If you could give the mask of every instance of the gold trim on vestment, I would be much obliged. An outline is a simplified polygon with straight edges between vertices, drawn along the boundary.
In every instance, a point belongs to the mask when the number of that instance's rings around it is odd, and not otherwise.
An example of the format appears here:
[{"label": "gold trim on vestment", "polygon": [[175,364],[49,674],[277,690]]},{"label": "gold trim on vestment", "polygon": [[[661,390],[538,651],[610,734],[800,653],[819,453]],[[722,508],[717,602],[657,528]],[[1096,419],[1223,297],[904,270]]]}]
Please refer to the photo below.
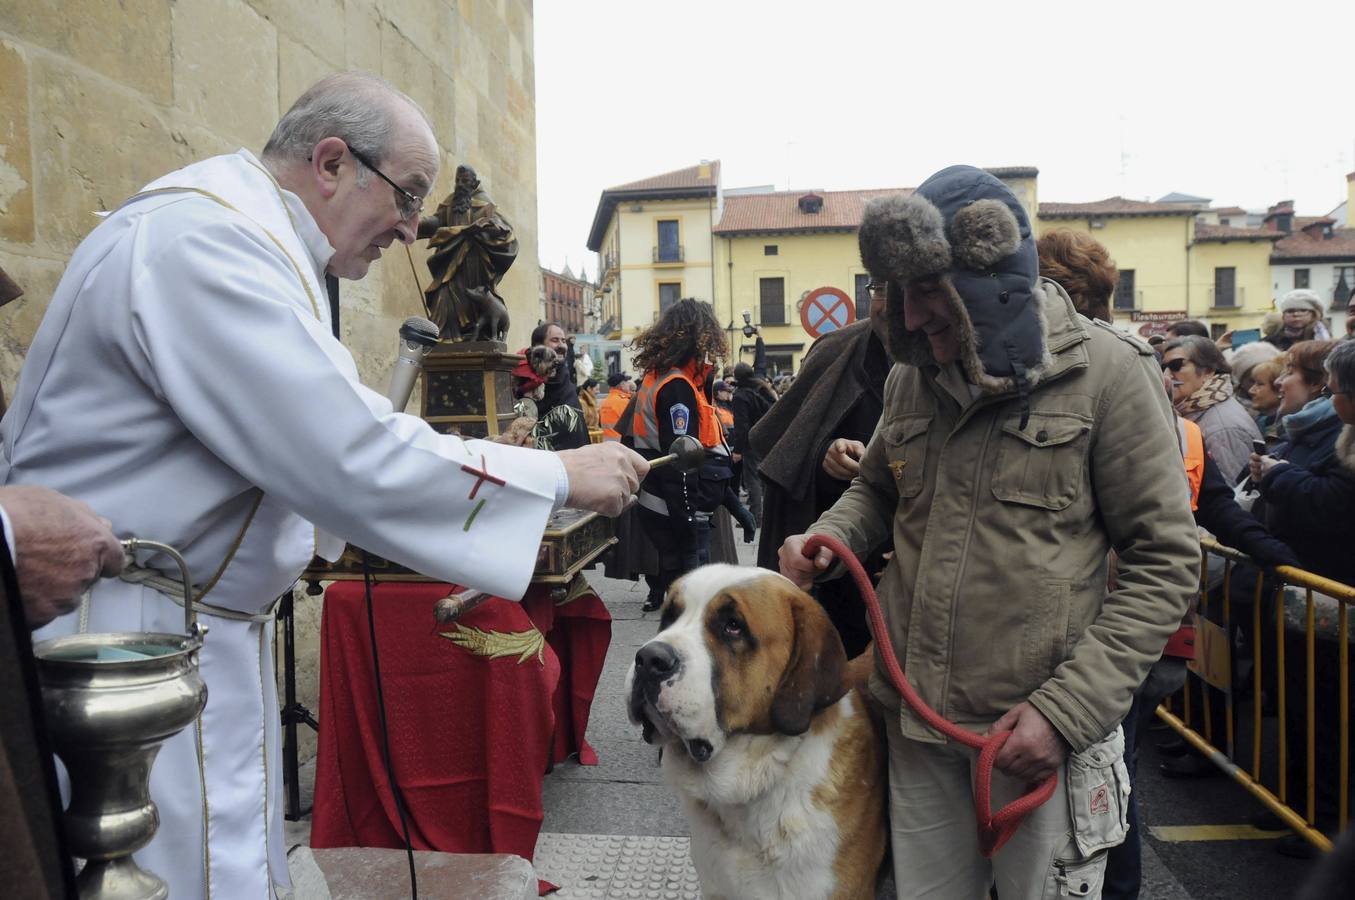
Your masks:
[{"label": "gold trim on vestment", "polygon": [[[259,228],[277,247],[283,254],[299,276],[317,320],[323,321],[315,295],[296,261],[277,237],[263,225],[222,198],[208,191],[194,187],[168,186],[141,192],[128,199],[127,204],[142,197],[173,193],[189,192],[206,197],[237,213]],[[283,200],[284,210],[292,222],[290,211],[286,209],[285,199]],[[282,200],[280,193],[278,198]]]},{"label": "gold trim on vestment", "polygon": [[202,835],[204,878],[204,900],[210,900],[212,892],[211,887],[211,872],[209,834],[210,813],[205,772],[205,756],[202,715],[200,714],[194,721],[198,762],[202,816]]},{"label": "gold trim on vestment", "polygon": [[[276,880],[273,875],[272,862],[269,848],[271,829],[271,784],[267,743],[267,712],[266,682],[263,664],[265,645],[266,623],[259,623],[259,642],[257,660],[260,690],[261,707],[264,712],[259,721],[261,729],[259,746],[262,758],[265,790],[264,795],[264,847],[265,868],[271,891],[276,895]],[[276,693],[276,682],[272,687]]]},{"label": "gold trim on vestment", "polygon": [[210,604],[206,604],[201,601],[215,586],[229,566],[242,543],[248,529],[261,504],[264,497],[262,490],[256,488],[257,495],[251,508],[235,540],[229,549],[220,567],[198,595],[194,599],[194,604],[200,604],[209,609],[226,609],[221,607],[214,607]]}]

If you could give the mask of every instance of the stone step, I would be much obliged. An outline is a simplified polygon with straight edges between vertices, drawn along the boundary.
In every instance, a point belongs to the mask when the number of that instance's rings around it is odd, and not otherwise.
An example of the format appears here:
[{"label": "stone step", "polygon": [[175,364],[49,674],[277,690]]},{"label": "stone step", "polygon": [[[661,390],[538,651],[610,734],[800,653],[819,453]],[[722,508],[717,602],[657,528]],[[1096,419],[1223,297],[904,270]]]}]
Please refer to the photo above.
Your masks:
[{"label": "stone step", "polygon": [[[294,888],[294,900],[404,900],[411,896],[407,860],[404,850],[373,848],[312,849],[304,846],[295,848],[287,857]],[[417,851],[414,855],[419,897],[431,898],[474,898],[478,900],[534,900],[538,895],[537,877],[530,863],[518,856],[507,854],[457,854]]]}]

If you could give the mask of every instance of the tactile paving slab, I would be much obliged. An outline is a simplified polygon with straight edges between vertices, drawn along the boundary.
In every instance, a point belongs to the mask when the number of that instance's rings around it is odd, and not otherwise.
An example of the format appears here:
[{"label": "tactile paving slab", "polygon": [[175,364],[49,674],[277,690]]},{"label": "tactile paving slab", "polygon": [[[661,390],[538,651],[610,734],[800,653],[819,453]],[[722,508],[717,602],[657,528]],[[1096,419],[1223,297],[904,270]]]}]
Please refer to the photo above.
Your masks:
[{"label": "tactile paving slab", "polygon": [[689,855],[689,838],[670,837],[541,833],[538,838],[533,864],[539,877],[559,885],[561,890],[553,896],[566,900],[702,900],[698,879]]}]

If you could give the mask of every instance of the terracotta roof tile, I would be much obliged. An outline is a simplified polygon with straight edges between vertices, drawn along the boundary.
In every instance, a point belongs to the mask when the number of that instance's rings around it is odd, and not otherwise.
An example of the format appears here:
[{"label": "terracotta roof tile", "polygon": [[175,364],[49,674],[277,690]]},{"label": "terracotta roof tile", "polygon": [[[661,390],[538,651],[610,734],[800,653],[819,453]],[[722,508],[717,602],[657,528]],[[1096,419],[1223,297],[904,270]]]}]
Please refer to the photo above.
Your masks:
[{"label": "terracotta roof tile", "polygon": [[719,182],[720,161],[716,160],[708,164],[708,176],[700,177],[701,164],[607,188],[606,192],[618,192],[657,191],[690,188],[714,188]]},{"label": "terracotta roof tile", "polygon": [[1238,207],[1224,207],[1222,208],[1212,208],[1201,211],[1203,212],[1216,214],[1220,216],[1231,216],[1244,215],[1248,212],[1244,208]]},{"label": "terracotta roof tile", "polygon": [[1276,241],[1284,237],[1283,233],[1263,228],[1246,228],[1218,225],[1203,225],[1197,224],[1195,230],[1195,241],[1266,240]]},{"label": "terracotta roof tile", "polygon": [[1040,218],[1081,218],[1091,216],[1195,216],[1200,211],[1176,204],[1129,200],[1118,196],[1102,200],[1086,203],[1039,203],[1039,214]]},{"label": "terracotta roof tile", "polygon": [[1328,239],[1314,238],[1299,231],[1286,236],[1276,244],[1271,255],[1272,261],[1278,261],[1304,259],[1342,259],[1355,260],[1355,228],[1334,229],[1332,237]]},{"label": "terracotta roof tile", "polygon": [[[877,197],[895,194],[911,195],[913,188],[888,188],[848,191],[791,191],[725,196],[722,218],[713,230],[717,234],[741,234],[833,230],[854,230],[859,227],[866,203]],[[811,215],[800,211],[798,200],[809,193],[821,198],[823,202],[820,212]]]}]

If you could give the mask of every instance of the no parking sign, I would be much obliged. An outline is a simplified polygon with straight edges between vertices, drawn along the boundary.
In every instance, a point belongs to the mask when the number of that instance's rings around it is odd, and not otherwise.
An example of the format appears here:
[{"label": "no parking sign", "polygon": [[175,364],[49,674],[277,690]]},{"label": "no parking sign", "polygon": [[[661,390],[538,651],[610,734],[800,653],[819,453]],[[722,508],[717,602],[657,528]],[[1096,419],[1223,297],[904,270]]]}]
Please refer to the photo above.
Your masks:
[{"label": "no parking sign", "polygon": [[817,338],[853,323],[856,319],[855,304],[845,292],[835,287],[825,286],[816,289],[809,293],[801,304],[800,319],[805,331],[812,337]]}]

